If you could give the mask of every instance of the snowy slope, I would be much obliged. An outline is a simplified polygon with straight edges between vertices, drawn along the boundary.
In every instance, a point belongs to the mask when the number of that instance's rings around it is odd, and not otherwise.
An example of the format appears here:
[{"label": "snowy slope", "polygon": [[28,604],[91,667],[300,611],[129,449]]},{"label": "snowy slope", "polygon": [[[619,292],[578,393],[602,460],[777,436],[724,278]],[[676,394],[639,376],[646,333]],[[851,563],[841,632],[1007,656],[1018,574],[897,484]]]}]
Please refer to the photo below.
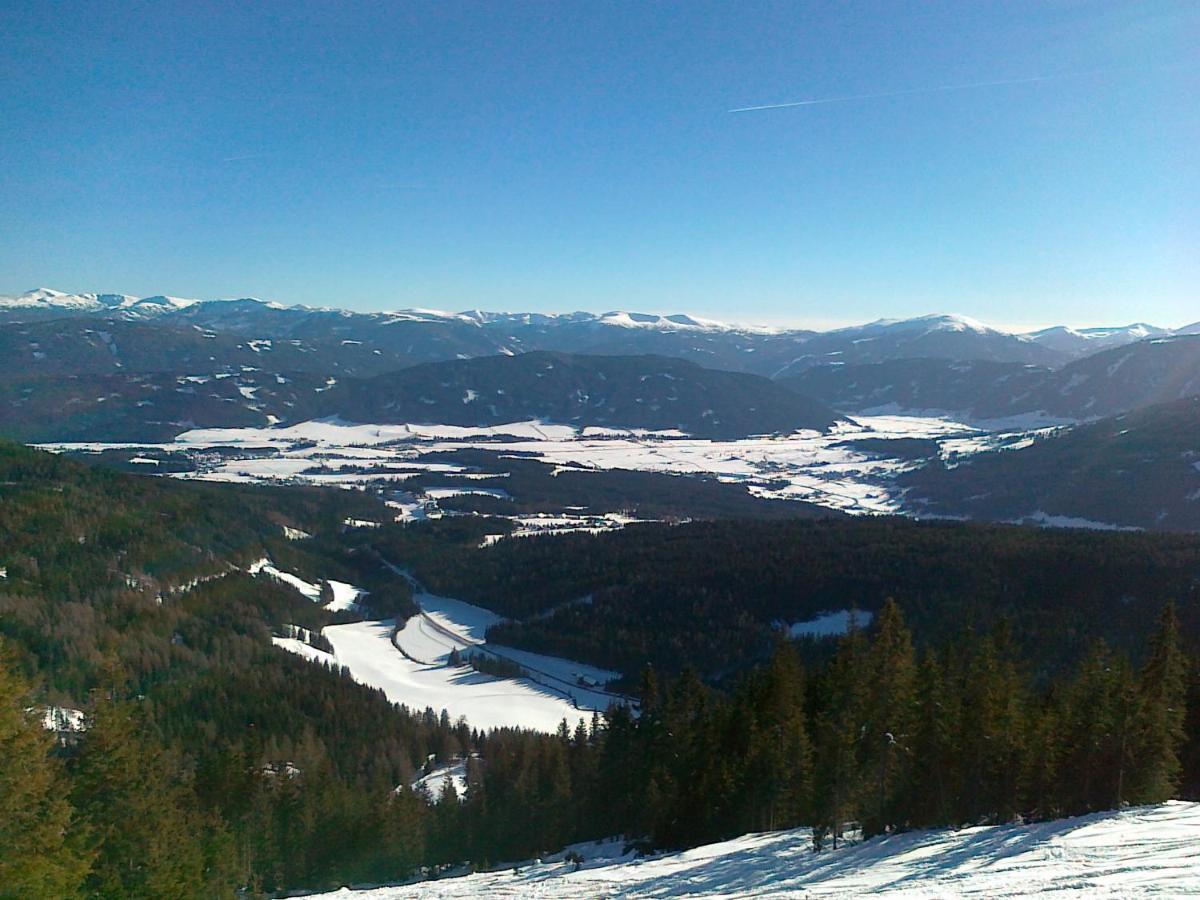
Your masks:
[{"label": "snowy slope", "polygon": [[1176,897],[1200,894],[1200,803],[1173,802],[1154,807],[1144,807],[1023,826],[976,827],[955,831],[920,831],[813,854],[808,830],[753,835],[649,860],[611,859],[622,850],[619,844],[599,845],[599,857],[590,854],[588,845],[579,848],[587,860],[579,872],[559,857],[539,864],[458,878],[358,892],[347,890],[319,896],[347,900],[386,900],[450,898],[800,898],[877,896],[899,898],[978,898],[1071,897],[1075,898]]}]

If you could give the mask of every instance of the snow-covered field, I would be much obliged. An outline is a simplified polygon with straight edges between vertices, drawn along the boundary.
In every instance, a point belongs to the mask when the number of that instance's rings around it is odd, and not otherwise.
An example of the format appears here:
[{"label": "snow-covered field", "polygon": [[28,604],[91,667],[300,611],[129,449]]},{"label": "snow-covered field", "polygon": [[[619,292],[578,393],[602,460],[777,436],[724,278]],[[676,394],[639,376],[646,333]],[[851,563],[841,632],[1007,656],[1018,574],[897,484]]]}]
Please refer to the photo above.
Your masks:
[{"label": "snow-covered field", "polygon": [[457,898],[798,898],[879,896],[897,898],[987,898],[1062,897],[1083,898],[1180,897],[1200,895],[1200,803],[1174,802],[1037,824],[912,832],[813,854],[808,830],[759,834],[650,859],[620,857],[620,844],[577,847],[586,860],[579,872],[559,854],[537,864],[406,886],[318,895],[329,900],[451,900]]},{"label": "snow-covered field", "polygon": [[[927,438],[937,440],[957,457],[1028,438],[1019,431],[996,436],[947,418],[884,415],[858,418],[825,434],[809,431],[728,441],[701,440],[674,432],[652,432],[573,427],[532,421],[482,428],[434,425],[386,425],[352,424],[335,420],[311,421],[284,428],[194,429],[181,435],[169,445],[57,444],[50,449],[146,448],[197,451],[212,447],[269,448],[279,452],[275,457],[248,452],[245,458],[219,457],[208,462],[198,471],[176,477],[245,482],[297,482],[346,486],[385,481],[400,486],[416,474],[434,472],[460,477],[471,474],[462,467],[420,459],[426,453],[472,448],[527,455],[547,463],[599,469],[627,469],[679,474],[706,474],[728,482],[742,483],[759,496],[805,500],[852,513],[884,513],[900,511],[902,498],[891,479],[914,463],[856,449],[845,442],[863,439]],[[466,485],[428,488],[424,494],[431,498],[459,493],[488,493],[501,497],[505,492]],[[385,466],[393,471],[371,471]]]},{"label": "snow-covered field", "polygon": [[389,700],[419,711],[429,707],[438,712],[445,708],[453,721],[464,715],[473,728],[522,727],[552,733],[565,718],[572,726],[581,719],[590,719],[591,711],[578,709],[560,693],[525,679],[498,678],[477,672],[467,667],[449,667],[442,660],[425,663],[406,658],[391,642],[392,620],[362,622],[326,627],[322,633],[334,648],[334,658],[338,664],[347,667],[355,681],[384,690]]},{"label": "snow-covered field", "polygon": [[[444,708],[454,721],[463,715],[474,728],[523,727],[552,733],[564,719],[572,726],[607,708],[615,698],[599,688],[618,674],[572,661],[485,643],[486,629],[500,618],[489,611],[465,602],[431,594],[413,582],[420,614],[407,620],[392,639],[394,620],[366,621],[325,627],[321,632],[334,648],[331,654],[313,647],[295,635],[271,638],[276,646],[317,663],[345,666],[356,681],[383,690],[390,700],[418,711],[431,708],[439,714]],[[456,649],[462,652],[479,652],[516,662],[528,672],[529,678],[501,678],[477,672],[468,666],[450,666],[449,655]],[[335,598],[328,608],[345,608],[359,596],[357,587],[329,580]],[[270,574],[306,594],[316,587],[275,569]],[[251,567],[265,573],[269,564],[265,560]]]}]

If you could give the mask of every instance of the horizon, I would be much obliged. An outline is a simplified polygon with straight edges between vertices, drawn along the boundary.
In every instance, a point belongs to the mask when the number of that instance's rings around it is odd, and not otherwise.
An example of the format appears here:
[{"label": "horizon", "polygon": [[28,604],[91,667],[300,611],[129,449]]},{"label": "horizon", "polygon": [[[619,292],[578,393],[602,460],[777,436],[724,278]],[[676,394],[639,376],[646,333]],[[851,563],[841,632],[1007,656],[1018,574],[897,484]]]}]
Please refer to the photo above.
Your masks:
[{"label": "horizon", "polygon": [[207,298],[162,292],[140,295],[127,294],[121,291],[80,290],[66,291],[42,285],[28,290],[0,292],[0,300],[13,299],[41,292],[51,292],[63,296],[121,296],[137,299],[164,297],[192,303],[225,302],[248,300],[291,308],[343,311],[362,314],[421,313],[451,317],[477,312],[489,315],[511,315],[536,314],[554,317],[584,314],[600,317],[622,313],[663,317],[682,317],[734,329],[774,331],[808,331],[821,332],[857,328],[879,323],[900,322],[943,317],[970,320],[997,331],[1020,336],[1059,327],[1080,331],[1109,328],[1114,329],[1145,325],[1172,331],[1200,324],[1200,319],[1181,321],[1167,324],[1139,319],[1117,322],[1081,322],[1009,323],[979,319],[954,310],[934,310],[903,317],[880,315],[867,319],[812,318],[787,320],[720,318],[697,314],[685,309],[657,309],[605,307],[546,310],[489,308],[476,306],[453,309],[413,306],[383,306],[373,309],[354,309],[346,306],[292,302],[276,297],[262,297],[246,295]]},{"label": "horizon", "polygon": [[0,268],[7,284],[112,285],[143,297],[182,286],[182,296],[252,295],[347,309],[660,310],[781,327],[829,327],[953,309],[1006,331],[1144,321],[1176,328],[1200,319],[1200,179],[1190,149],[1200,143],[1200,71],[1189,49],[1200,32],[1200,9],[1187,3],[983,4],[921,9],[872,4],[833,8],[793,3],[645,5],[327,7],[312,2],[257,10],[218,2],[126,9],[10,3],[0,15],[10,39],[0,110],[16,135],[3,154],[7,188],[0,198]]}]

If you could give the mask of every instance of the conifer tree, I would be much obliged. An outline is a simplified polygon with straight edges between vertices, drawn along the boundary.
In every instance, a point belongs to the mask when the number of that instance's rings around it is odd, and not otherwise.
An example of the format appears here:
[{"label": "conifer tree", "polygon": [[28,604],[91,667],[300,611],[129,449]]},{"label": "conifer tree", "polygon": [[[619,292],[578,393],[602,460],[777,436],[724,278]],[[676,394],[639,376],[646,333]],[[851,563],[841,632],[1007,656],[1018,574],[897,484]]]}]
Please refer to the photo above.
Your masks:
[{"label": "conifer tree", "polygon": [[207,897],[214,889],[231,888],[232,875],[224,866],[233,861],[219,856],[224,844],[215,838],[221,830],[194,810],[194,795],[180,784],[169,756],[143,737],[139,714],[125,703],[105,701],[98,706],[72,773],[72,799],[91,830],[97,854],[86,884],[89,893],[107,898]]},{"label": "conifer tree", "polygon": [[1136,758],[1138,765],[1129,794],[1130,802],[1141,803],[1161,802],[1175,795],[1181,770],[1179,755],[1185,736],[1187,678],[1186,661],[1180,643],[1178,622],[1174,604],[1169,602],[1163,608],[1156,631],[1150,642],[1150,651],[1138,680],[1138,710]]},{"label": "conifer tree", "polygon": [[862,783],[859,760],[863,731],[867,684],[864,640],[856,622],[852,621],[849,631],[840,639],[836,655],[825,671],[821,691],[821,707],[816,724],[817,748],[814,775],[817,784],[814,815],[814,842],[819,843],[820,835],[832,833],[835,849],[845,823],[857,817]]},{"label": "conifer tree", "polygon": [[81,828],[68,801],[59,764],[52,756],[53,738],[41,727],[38,710],[26,711],[32,704],[29,688],[10,661],[4,645],[0,641],[0,898],[65,897],[75,894],[89,866],[89,856],[80,845]]},{"label": "conifer tree", "polygon": [[914,825],[927,826],[952,822],[961,760],[960,741],[960,696],[952,683],[938,652],[930,650],[924,654],[917,675],[917,714],[913,728],[912,757],[906,803],[910,819]]},{"label": "conifer tree", "polygon": [[864,834],[868,836],[902,825],[907,817],[902,802],[902,792],[913,760],[911,744],[916,710],[916,663],[910,633],[905,625],[899,606],[889,597],[881,610],[877,632],[871,644],[866,663],[868,686],[863,735],[864,809]]}]

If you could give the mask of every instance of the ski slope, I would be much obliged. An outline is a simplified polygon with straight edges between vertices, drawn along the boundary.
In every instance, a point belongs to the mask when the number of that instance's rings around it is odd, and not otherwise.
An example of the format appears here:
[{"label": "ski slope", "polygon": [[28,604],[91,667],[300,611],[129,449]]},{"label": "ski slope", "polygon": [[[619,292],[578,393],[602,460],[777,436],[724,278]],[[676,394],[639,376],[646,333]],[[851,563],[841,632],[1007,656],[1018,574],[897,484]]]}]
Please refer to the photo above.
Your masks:
[{"label": "ski slope", "polygon": [[620,844],[584,845],[574,848],[586,858],[579,872],[557,855],[539,864],[407,886],[319,895],[327,900],[451,900],[455,898],[668,898],[853,898],[867,895],[894,898],[1087,898],[1178,897],[1200,894],[1200,803],[1174,802],[1030,825],[913,832],[813,854],[808,829],[752,835],[679,853],[641,860],[620,857]]}]

